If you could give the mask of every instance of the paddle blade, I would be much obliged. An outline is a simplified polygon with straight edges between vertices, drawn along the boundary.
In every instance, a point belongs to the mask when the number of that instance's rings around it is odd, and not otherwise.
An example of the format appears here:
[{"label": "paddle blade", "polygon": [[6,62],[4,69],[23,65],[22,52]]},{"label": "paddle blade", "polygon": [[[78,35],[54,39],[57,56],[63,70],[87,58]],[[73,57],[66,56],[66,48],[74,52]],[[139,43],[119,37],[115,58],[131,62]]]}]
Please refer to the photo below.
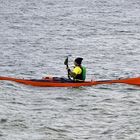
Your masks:
[{"label": "paddle blade", "polygon": [[67,67],[68,63],[68,57],[67,57],[64,62],[64,66],[65,64]]}]

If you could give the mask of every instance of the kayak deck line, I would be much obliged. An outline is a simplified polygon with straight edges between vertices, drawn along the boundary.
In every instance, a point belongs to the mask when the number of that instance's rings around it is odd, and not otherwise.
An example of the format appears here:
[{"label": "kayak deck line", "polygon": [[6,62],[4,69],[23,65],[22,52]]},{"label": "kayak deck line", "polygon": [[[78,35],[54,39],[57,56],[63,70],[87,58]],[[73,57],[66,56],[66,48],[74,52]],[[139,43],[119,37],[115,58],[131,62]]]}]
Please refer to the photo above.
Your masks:
[{"label": "kayak deck line", "polygon": [[39,87],[75,87],[86,86],[90,86],[102,84],[113,84],[117,83],[128,84],[133,85],[140,86],[140,77],[130,78],[120,79],[112,80],[108,80],[92,81],[79,82],[69,81],[63,81],[53,80],[37,79],[23,79],[8,77],[0,76],[0,80],[12,81],[15,82],[23,84],[28,85]]}]

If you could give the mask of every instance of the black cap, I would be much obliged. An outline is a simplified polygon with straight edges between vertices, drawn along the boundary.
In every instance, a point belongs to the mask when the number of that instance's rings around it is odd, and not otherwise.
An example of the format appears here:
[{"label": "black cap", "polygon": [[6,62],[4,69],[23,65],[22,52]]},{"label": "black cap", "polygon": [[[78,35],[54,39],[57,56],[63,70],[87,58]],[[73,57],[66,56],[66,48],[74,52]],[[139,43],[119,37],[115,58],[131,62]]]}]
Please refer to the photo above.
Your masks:
[{"label": "black cap", "polygon": [[78,57],[78,58],[75,59],[75,62],[80,65],[81,65],[83,58]]}]

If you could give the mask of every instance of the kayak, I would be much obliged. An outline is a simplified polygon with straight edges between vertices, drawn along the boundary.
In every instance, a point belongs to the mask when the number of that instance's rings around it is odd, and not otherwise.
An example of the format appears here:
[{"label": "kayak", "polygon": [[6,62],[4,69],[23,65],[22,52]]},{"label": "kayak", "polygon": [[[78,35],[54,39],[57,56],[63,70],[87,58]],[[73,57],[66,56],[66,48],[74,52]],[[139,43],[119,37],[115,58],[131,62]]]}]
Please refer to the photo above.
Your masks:
[{"label": "kayak", "polygon": [[66,80],[64,78],[64,80],[60,78],[52,78],[48,79],[50,78],[44,79],[21,79],[8,77],[4,77],[0,76],[0,80],[12,81],[15,82],[23,84],[28,85],[39,87],[74,87],[87,86],[91,86],[95,83],[90,81],[82,82],[78,82]]},{"label": "kayak", "polygon": [[120,79],[112,80],[108,80],[92,81],[82,81],[84,82],[80,81],[78,82],[72,81],[68,79],[56,77],[48,78],[50,77],[43,79],[24,79],[8,77],[0,76],[0,80],[12,81],[15,82],[27,85],[39,87],[73,87],[90,86],[102,84],[109,84],[120,83],[133,85],[140,86],[140,77],[130,78]]}]

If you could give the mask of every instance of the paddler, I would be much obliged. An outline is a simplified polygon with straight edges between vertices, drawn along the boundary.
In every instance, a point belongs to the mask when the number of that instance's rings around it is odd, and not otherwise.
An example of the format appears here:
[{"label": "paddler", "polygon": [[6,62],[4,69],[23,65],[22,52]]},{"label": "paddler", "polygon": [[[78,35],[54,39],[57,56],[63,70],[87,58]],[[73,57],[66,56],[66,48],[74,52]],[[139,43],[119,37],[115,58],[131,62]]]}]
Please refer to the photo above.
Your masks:
[{"label": "paddler", "polygon": [[82,62],[83,58],[79,57],[75,59],[74,62],[74,69],[72,70],[71,71],[69,67],[68,69],[68,73],[71,78],[75,81],[85,81],[86,75],[86,69],[83,65],[82,67]]}]

